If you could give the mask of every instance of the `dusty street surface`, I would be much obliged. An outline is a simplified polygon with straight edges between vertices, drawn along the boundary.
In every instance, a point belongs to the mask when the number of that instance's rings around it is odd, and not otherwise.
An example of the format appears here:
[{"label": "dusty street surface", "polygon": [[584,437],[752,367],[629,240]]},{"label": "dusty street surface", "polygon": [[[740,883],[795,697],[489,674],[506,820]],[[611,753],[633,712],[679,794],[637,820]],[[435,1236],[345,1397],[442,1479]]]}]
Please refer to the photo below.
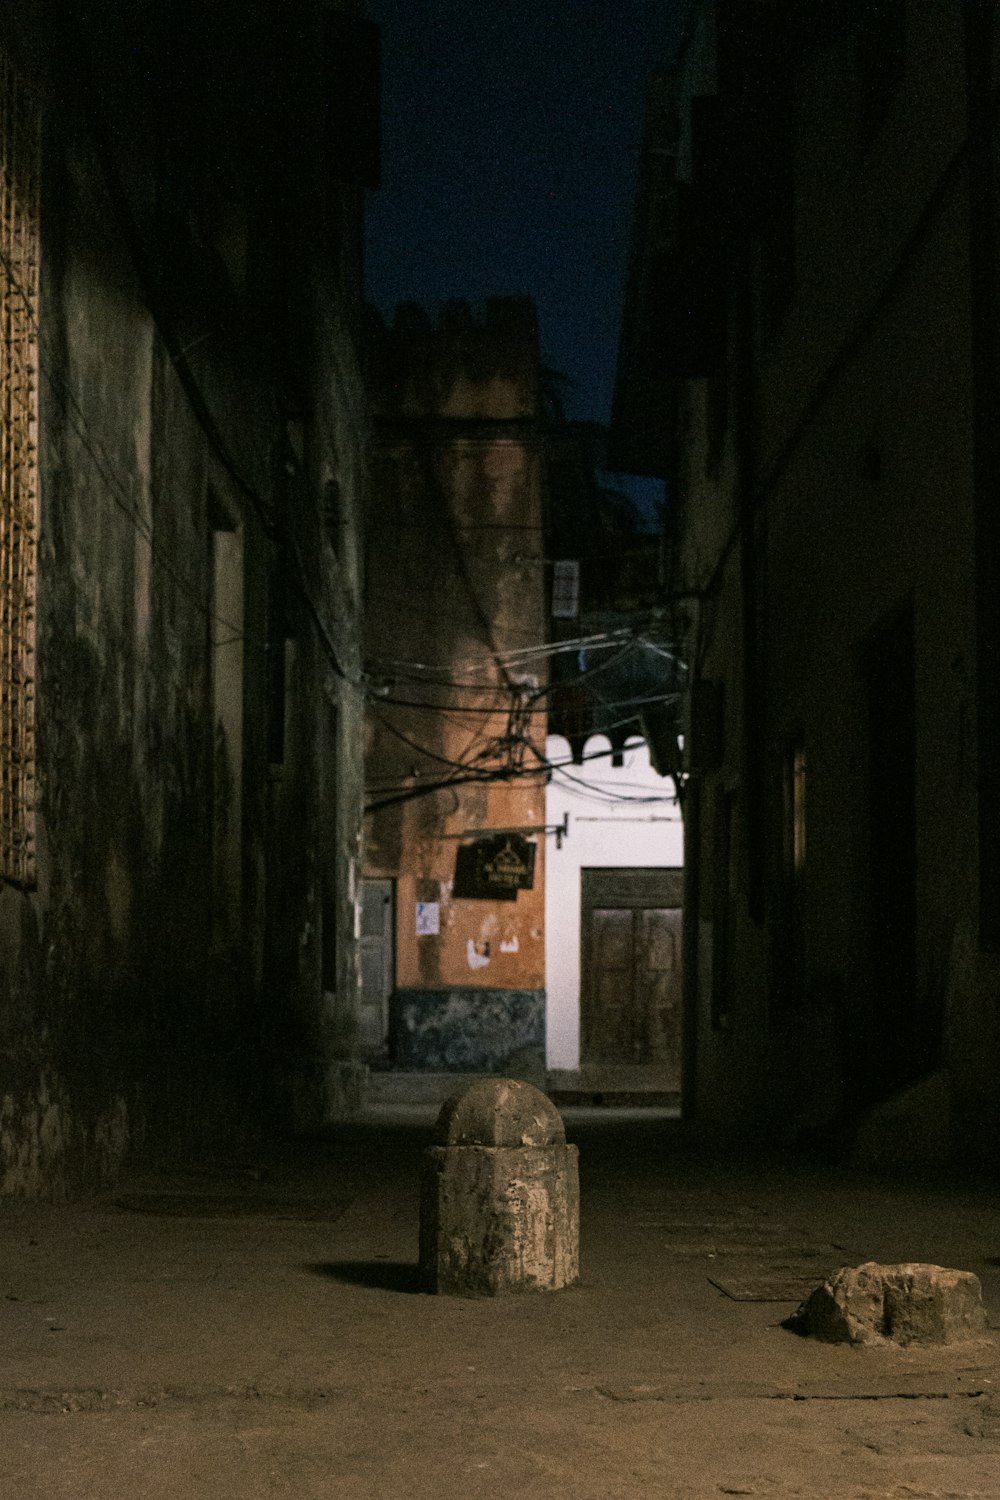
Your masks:
[{"label": "dusty street surface", "polygon": [[564,1500],[722,1496],[1000,1500],[1000,1360],[995,1339],[950,1350],[849,1349],[812,1344],[779,1327],[805,1287],[848,1260],[931,1260],[976,1271],[995,1325],[1000,1318],[1000,1191],[971,1181],[866,1179],[845,1170],[791,1162],[710,1164],[683,1148],[673,1121],[568,1112],[569,1136],[581,1145],[582,1281],[570,1291],[493,1302],[423,1296],[416,1285],[417,1167],[430,1119],[372,1121],[297,1147],[246,1170],[194,1168],[134,1181],[104,1201],[66,1208],[1,1205],[0,1495],[11,1500],[238,1500],[277,1495],[301,1500],[470,1500],[501,1495]]}]

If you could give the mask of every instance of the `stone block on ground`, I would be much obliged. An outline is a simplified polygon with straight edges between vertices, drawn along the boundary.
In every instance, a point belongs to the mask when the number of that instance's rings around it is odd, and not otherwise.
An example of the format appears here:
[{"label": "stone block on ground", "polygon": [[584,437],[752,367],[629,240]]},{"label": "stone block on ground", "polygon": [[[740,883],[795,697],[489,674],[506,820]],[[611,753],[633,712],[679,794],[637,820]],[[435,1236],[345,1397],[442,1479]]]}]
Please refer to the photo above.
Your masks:
[{"label": "stone block on ground", "polygon": [[578,1278],[579,1202],[577,1149],[566,1143],[562,1119],[550,1101],[531,1085],[511,1079],[482,1079],[444,1103],[439,1117],[435,1144],[425,1153],[421,1191],[420,1262],[425,1286],[439,1293],[461,1296],[495,1296],[513,1292],[555,1290],[572,1284]]},{"label": "stone block on ground", "polygon": [[891,1343],[900,1345],[957,1343],[984,1337],[988,1325],[979,1280],[973,1273],[924,1263],[882,1264],[870,1261],[857,1267],[844,1267],[814,1290],[784,1326],[804,1335],[823,1341],[873,1345]]}]

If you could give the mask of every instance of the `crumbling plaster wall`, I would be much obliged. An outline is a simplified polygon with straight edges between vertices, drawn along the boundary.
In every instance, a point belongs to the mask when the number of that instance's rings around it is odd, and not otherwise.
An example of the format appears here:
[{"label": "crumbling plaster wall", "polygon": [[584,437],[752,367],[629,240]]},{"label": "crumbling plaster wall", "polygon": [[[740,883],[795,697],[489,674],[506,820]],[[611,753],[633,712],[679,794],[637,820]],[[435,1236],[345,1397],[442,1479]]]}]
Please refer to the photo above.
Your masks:
[{"label": "crumbling plaster wall", "polygon": [[43,171],[42,367],[36,684],[38,739],[38,882],[36,891],[3,890],[5,963],[3,1186],[9,1191],[59,1194],[73,1183],[102,1180],[162,1108],[166,1059],[200,1073],[217,1072],[225,1060],[208,1058],[208,1036],[234,1004],[232,993],[209,988],[211,745],[209,729],[207,456],[204,443],[184,402],[113,232],[114,218],[100,177],[82,147],[64,157],[51,139]]},{"label": "crumbling plaster wall", "polygon": [[[544,982],[544,837],[537,840],[534,886],[511,901],[458,899],[453,894],[456,848],[470,830],[538,827],[545,821],[542,774],[502,781],[456,782],[429,795],[408,797],[427,782],[502,766],[502,754],[477,763],[476,756],[507,730],[512,686],[521,678],[540,679],[537,665],[510,665],[509,654],[544,641],[540,454],[533,426],[537,401],[537,346],[532,306],[511,299],[489,303],[484,321],[476,321],[462,303],[446,308],[436,328],[417,309],[402,309],[392,333],[382,330],[376,392],[378,412],[366,541],[367,655],[385,663],[386,698],[439,703],[444,712],[376,703],[366,722],[368,804],[403,794],[402,799],[371,814],[366,835],[365,872],[396,881],[396,988],[401,991],[453,991],[465,997],[469,1028],[475,1028],[475,991],[498,990],[539,998]],[[520,748],[526,771],[544,755],[544,711],[530,720],[532,748]],[[416,903],[439,906],[439,932],[417,935]],[[420,671],[404,663],[427,662],[449,686],[437,691],[419,689]]]},{"label": "crumbling plaster wall", "polygon": [[[315,393],[309,462],[285,453],[287,434],[262,344],[224,322],[192,350],[190,368],[240,473],[265,509],[251,503],[197,419],[150,312],[95,145],[29,19],[22,53],[35,59],[43,125],[41,234],[40,513],[37,603],[37,885],[27,890],[0,884],[0,1192],[57,1197],[105,1184],[139,1151],[165,1155],[245,1140],[269,1118],[319,1124],[357,1092],[351,1028],[357,993],[355,893],[362,789],[357,671],[357,504],[365,404],[355,348],[318,258],[301,295],[318,307],[316,348],[299,352],[305,385]],[[267,535],[266,506],[273,501],[286,540],[295,533],[306,572],[289,617],[284,701],[275,703],[269,661],[275,545]],[[221,523],[242,571],[242,618],[222,619],[212,608],[212,531]],[[321,476],[337,461],[344,470],[343,539],[337,554],[321,544]],[[353,680],[334,673],[302,601],[307,587]],[[131,142],[138,205],[151,182],[142,134]],[[285,721],[286,763],[270,764],[268,727],[275,712]],[[339,754],[329,771],[327,702],[334,703]],[[334,972],[322,973],[318,935],[325,919]],[[238,673],[212,690],[222,653]],[[226,734],[216,711],[222,700],[242,735]],[[226,900],[220,902],[219,849],[228,860]],[[185,285],[179,277],[173,291],[183,318]],[[336,870],[323,901],[323,862]]]}]

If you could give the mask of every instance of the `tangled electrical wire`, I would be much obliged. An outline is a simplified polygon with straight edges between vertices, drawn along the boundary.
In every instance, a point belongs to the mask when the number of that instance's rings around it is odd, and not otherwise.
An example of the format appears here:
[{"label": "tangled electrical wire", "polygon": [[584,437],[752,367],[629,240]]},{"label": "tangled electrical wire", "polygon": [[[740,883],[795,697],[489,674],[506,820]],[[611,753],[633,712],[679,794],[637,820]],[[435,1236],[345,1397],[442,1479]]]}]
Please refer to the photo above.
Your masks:
[{"label": "tangled electrical wire", "polygon": [[[369,786],[374,794],[365,811],[375,812],[444,790],[479,782],[545,782],[555,776],[589,799],[606,803],[642,803],[673,802],[674,796],[650,796],[647,787],[617,783],[615,789],[594,787],[563,769],[576,761],[548,759],[538,742],[547,725],[552,695],[585,684],[646,646],[677,665],[673,648],[630,627],[445,664],[377,657],[367,665],[368,711],[387,733],[432,766],[413,765],[405,777],[369,778]],[[637,712],[645,705],[677,703],[680,693],[663,693],[598,700],[604,710],[623,714],[600,725],[600,733],[637,723]],[[427,732],[409,732],[393,720],[392,710],[451,729],[453,742],[462,732],[468,736],[463,750],[451,755],[426,743]],[[558,682],[539,683],[536,672],[553,658],[576,652],[579,670]],[[601,652],[604,659],[587,666],[586,652]],[[614,752],[602,749],[583,759],[606,757]],[[506,680],[495,681],[501,669]]]}]

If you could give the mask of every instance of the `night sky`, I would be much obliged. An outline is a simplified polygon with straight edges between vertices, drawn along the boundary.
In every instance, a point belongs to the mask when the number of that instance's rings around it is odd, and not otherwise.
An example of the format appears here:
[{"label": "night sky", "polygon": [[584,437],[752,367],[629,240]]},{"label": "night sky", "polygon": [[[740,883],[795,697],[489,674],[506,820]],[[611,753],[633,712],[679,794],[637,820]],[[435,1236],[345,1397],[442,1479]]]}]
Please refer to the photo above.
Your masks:
[{"label": "night sky", "polygon": [[574,382],[565,393],[569,416],[605,422],[609,417],[635,178],[647,78],[672,54],[687,6],[685,0],[565,0],[558,5],[526,0],[479,6],[452,0],[370,0],[369,12],[383,29],[383,187],[369,197],[367,265],[368,297],[387,315],[404,299],[431,305],[459,296],[475,302],[491,295],[531,295],[538,305],[543,359]]}]

